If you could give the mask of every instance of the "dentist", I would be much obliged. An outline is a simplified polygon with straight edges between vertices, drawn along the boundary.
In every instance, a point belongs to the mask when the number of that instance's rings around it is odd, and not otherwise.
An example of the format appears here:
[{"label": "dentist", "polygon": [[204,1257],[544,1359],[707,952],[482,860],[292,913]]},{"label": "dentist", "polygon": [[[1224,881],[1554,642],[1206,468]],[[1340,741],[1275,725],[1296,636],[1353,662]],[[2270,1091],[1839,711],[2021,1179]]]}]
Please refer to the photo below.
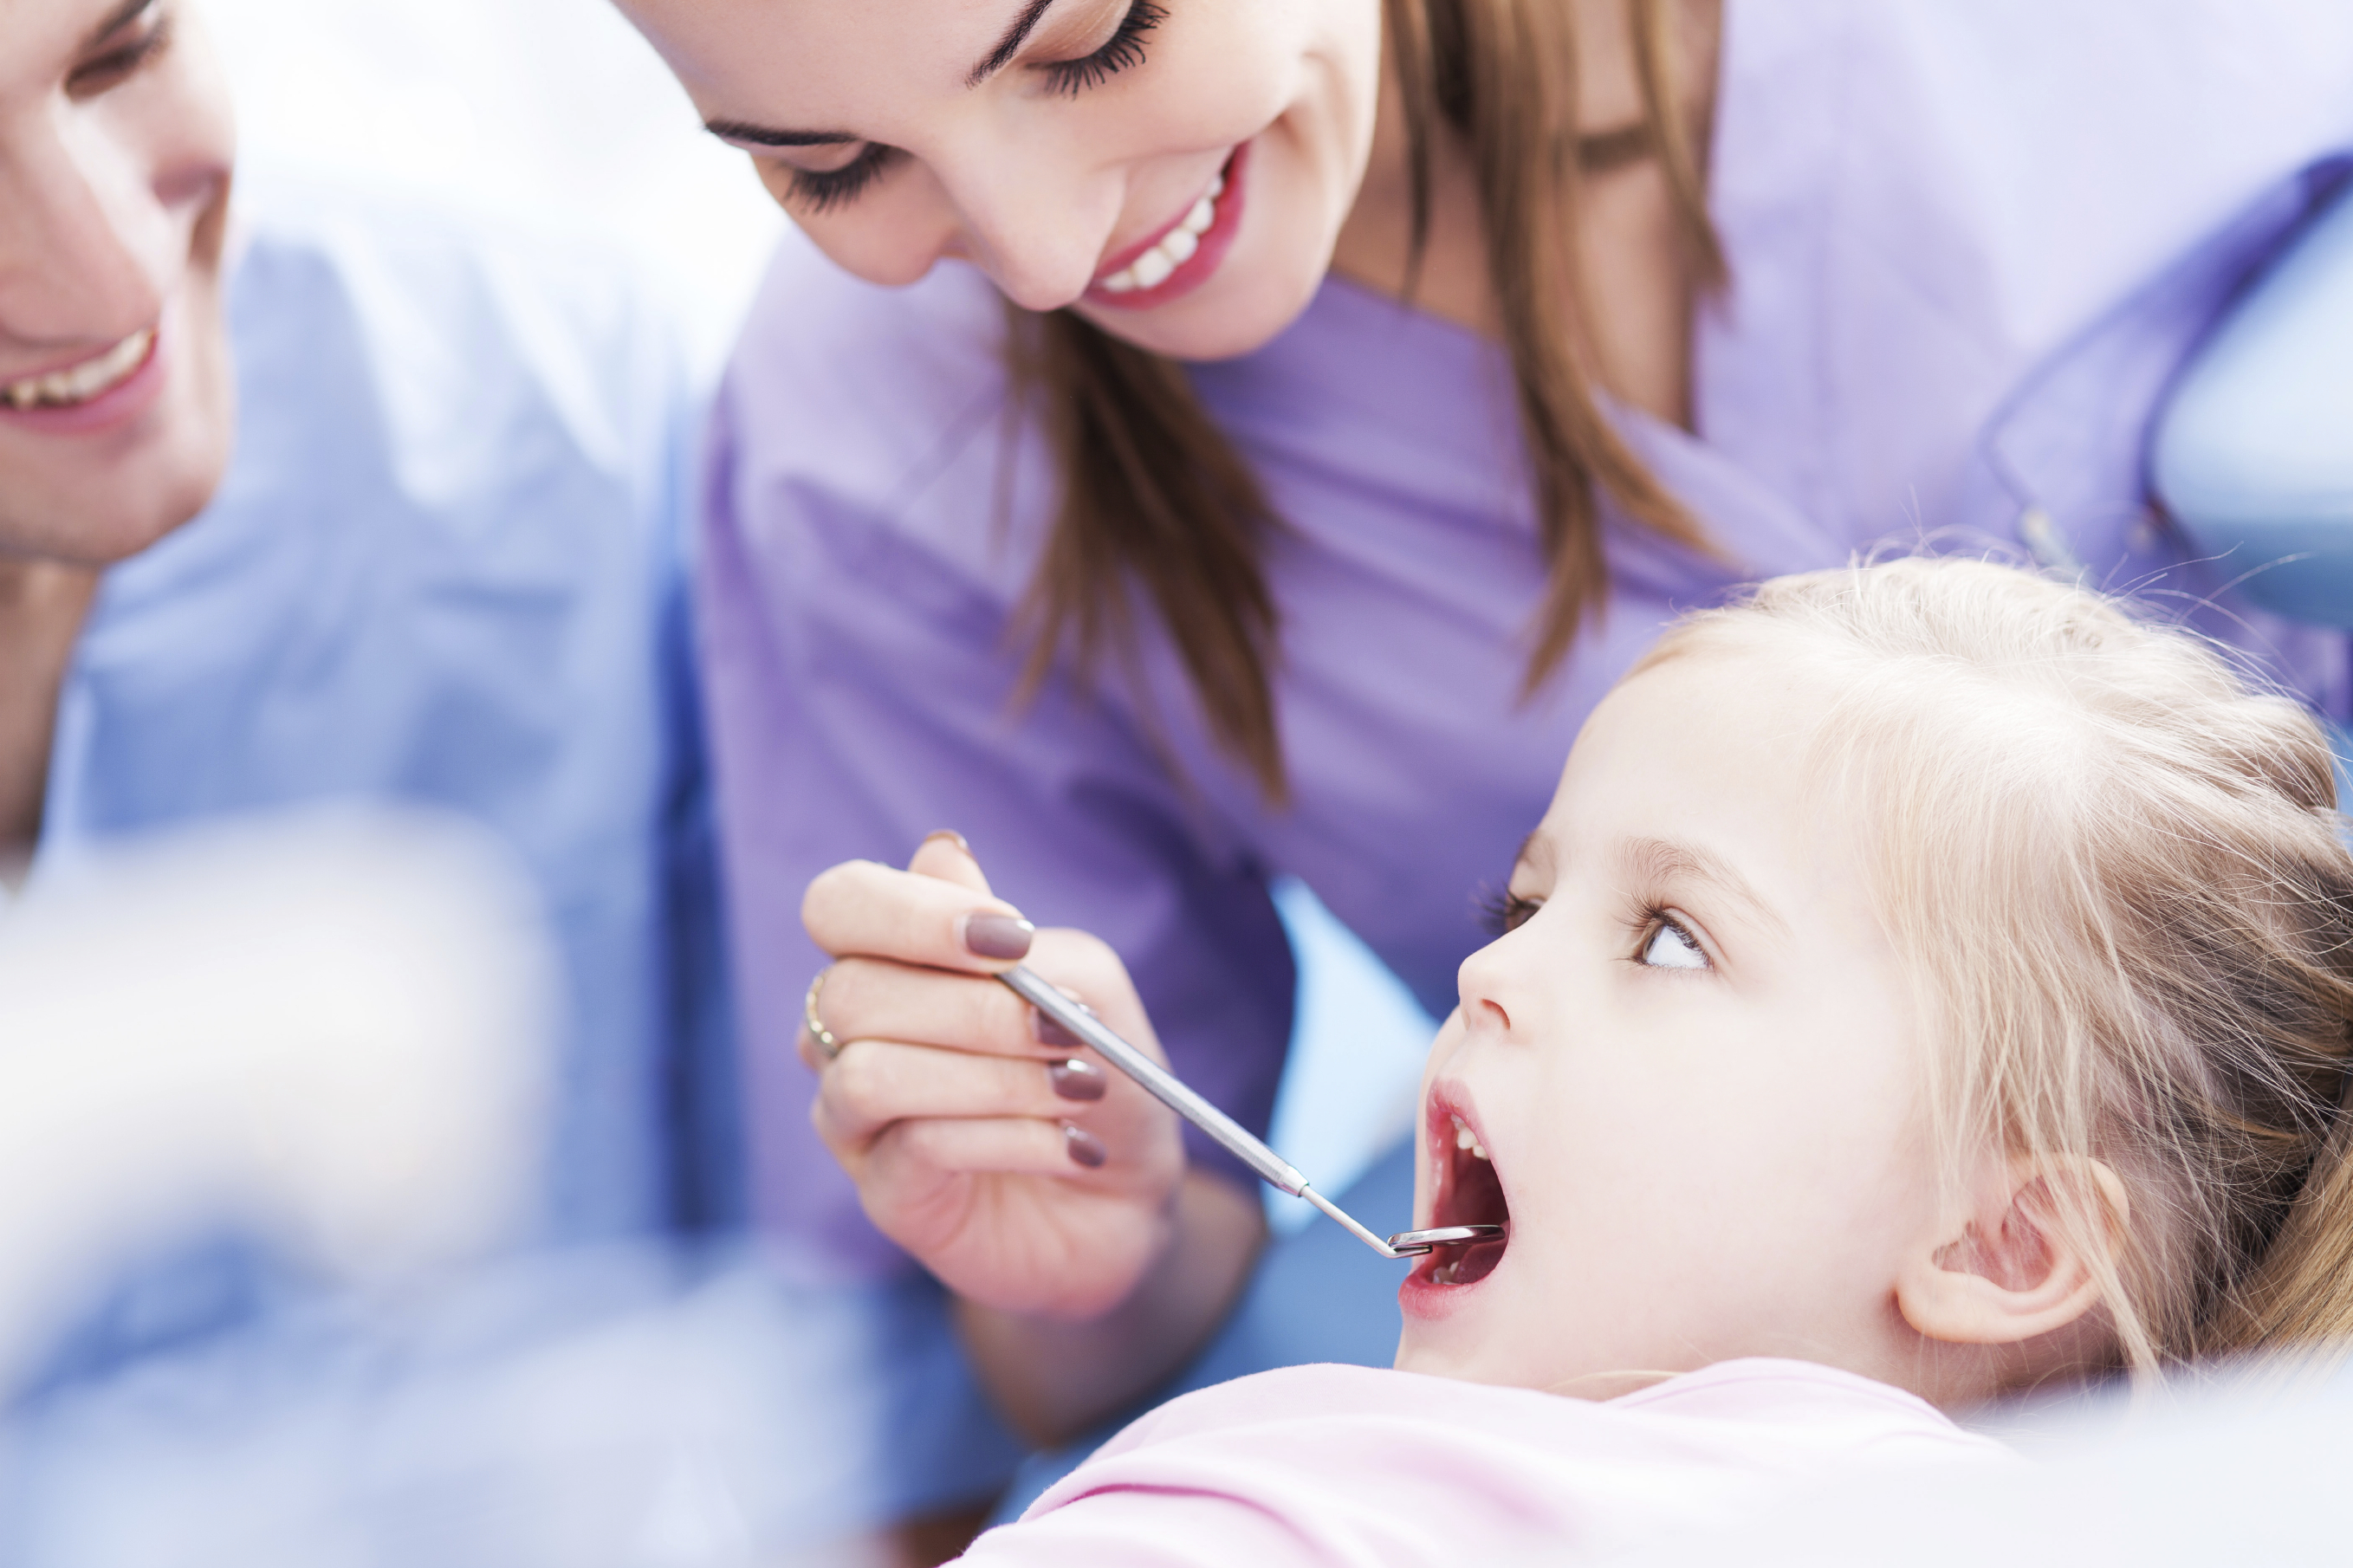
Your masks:
[{"label": "dentist", "polygon": [[37,884],[97,844],[201,819],[348,799],[429,805],[469,817],[501,838],[531,876],[562,948],[568,1032],[542,1232],[551,1237],[615,1237],[710,1218],[723,1203],[691,1081],[721,1038],[700,780],[680,604],[680,500],[695,410],[666,325],[602,264],[480,239],[425,212],[383,209],[327,190],[236,191],[230,103],[189,0],[11,0],[0,8],[0,856]]},{"label": "dentist", "polygon": [[[700,583],[735,951],[743,963],[759,1214],[774,1234],[845,1270],[926,1266],[954,1291],[975,1363],[1030,1436],[1060,1439],[1153,1387],[1202,1342],[1247,1276],[1263,1231],[1252,1183],[1113,1079],[1052,1066],[1026,1010],[980,975],[1023,952],[1243,1121],[1264,1126],[1290,1032],[1293,969],[1268,884],[1298,875],[1440,1015],[1479,935],[1474,895],[1500,879],[1586,712],[1680,607],[1924,530],[2009,544],[2096,579],[2223,595],[2140,491],[2138,433],[2171,365],[2320,194],[2353,130],[2353,11],[2331,0],[619,0],[797,222],[723,390]],[[2335,712],[2348,698],[2344,639],[2274,622],[2222,596],[2228,628]]]}]

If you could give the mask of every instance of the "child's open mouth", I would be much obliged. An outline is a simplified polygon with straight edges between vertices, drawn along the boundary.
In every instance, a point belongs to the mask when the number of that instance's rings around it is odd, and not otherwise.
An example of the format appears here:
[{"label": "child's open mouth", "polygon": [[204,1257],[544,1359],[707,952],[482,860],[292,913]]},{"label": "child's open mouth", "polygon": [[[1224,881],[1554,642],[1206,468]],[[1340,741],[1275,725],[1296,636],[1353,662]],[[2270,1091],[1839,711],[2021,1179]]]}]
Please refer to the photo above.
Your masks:
[{"label": "child's open mouth", "polygon": [[1474,1127],[1459,1112],[1433,1104],[1431,1136],[1440,1176],[1430,1224],[1431,1227],[1479,1225],[1500,1226],[1507,1232],[1504,1239],[1437,1248],[1416,1269],[1430,1285],[1468,1286],[1484,1279],[1500,1264],[1509,1245],[1510,1209],[1495,1167]]}]

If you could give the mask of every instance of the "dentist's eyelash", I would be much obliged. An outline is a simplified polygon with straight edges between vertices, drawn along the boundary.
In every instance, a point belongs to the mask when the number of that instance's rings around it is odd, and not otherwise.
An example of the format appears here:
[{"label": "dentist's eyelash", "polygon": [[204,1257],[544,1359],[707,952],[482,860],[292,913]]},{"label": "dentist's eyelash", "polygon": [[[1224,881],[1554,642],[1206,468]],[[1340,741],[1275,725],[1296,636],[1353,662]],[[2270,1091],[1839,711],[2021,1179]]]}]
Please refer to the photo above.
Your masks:
[{"label": "dentist's eyelash", "polygon": [[147,20],[146,30],[122,45],[82,64],[70,74],[68,87],[77,94],[89,95],[100,92],[130,78],[168,48],[173,34],[172,17],[158,5],[151,7],[132,21]]},{"label": "dentist's eyelash", "polygon": [[1039,63],[1035,68],[1043,73],[1052,91],[1072,97],[1095,87],[1115,74],[1143,63],[1146,57],[1145,38],[1166,18],[1166,11],[1152,0],[1134,0],[1110,38],[1093,52],[1077,60]]},{"label": "dentist's eyelash", "polygon": [[1491,890],[1482,894],[1478,901],[1482,926],[1491,936],[1498,938],[1522,926],[1542,908],[1542,900],[1524,898],[1505,889],[1500,891]]},{"label": "dentist's eyelash", "polygon": [[839,170],[815,172],[795,168],[790,170],[790,190],[795,200],[813,214],[822,214],[856,200],[902,156],[898,149],[877,143],[869,143],[858,157]]}]

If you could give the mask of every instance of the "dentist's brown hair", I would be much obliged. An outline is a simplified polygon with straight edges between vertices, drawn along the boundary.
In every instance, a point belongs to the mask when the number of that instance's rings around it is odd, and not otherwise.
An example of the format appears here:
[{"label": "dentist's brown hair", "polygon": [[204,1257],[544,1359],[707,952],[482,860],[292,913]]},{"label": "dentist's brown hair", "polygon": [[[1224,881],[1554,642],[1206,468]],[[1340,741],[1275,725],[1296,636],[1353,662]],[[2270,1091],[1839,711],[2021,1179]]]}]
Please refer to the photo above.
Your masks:
[{"label": "dentist's brown hair", "polygon": [[[1640,125],[1615,135],[1579,138],[1577,39],[1569,0],[1383,0],[1387,47],[1402,88],[1413,195],[1413,269],[1426,247],[1436,139],[1458,136],[1473,165],[1493,291],[1513,370],[1548,585],[1526,673],[1531,691],[1555,668],[1609,589],[1598,517],[1603,493],[1635,522],[1685,547],[1708,548],[1701,528],[1618,437],[1595,394],[1575,243],[1580,174],[1647,154],[1663,174],[1692,282],[1705,291],[1725,280],[1725,262],[1706,211],[1700,140],[1692,133],[1677,77],[1672,0],[1627,0],[1644,107]],[[1286,793],[1271,677],[1280,658],[1280,618],[1262,556],[1282,522],[1246,461],[1201,407],[1180,364],[1113,339],[1067,310],[1035,318],[1016,310],[1011,338],[1015,369],[1039,410],[1059,461],[1063,489],[1058,516],[1024,611],[1031,689],[1065,659],[1082,679],[1133,647],[1142,616],[1152,616],[1181,658],[1210,734],[1279,802]]]}]

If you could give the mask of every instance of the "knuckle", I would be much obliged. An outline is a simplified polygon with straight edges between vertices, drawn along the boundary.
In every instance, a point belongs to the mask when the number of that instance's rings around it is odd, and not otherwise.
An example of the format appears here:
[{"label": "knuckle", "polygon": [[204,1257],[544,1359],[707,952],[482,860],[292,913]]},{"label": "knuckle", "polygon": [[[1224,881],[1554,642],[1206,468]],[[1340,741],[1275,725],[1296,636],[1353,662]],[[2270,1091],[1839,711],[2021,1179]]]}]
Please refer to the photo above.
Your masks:
[{"label": "knuckle", "polygon": [[831,866],[813,879],[805,892],[802,906],[803,923],[814,935],[828,918],[836,915],[861,898],[871,897],[870,873],[878,868],[874,862],[856,859]]},{"label": "knuckle", "polygon": [[886,1059],[887,1054],[870,1042],[842,1051],[826,1074],[826,1094],[845,1109],[871,1119],[875,1112],[888,1110],[894,1092],[896,1078]]},{"label": "knuckle", "polygon": [[1060,930],[1054,931],[1050,960],[1058,981],[1080,990],[1082,994],[1099,996],[1129,984],[1125,968],[1116,951],[1100,937],[1084,931]]}]

